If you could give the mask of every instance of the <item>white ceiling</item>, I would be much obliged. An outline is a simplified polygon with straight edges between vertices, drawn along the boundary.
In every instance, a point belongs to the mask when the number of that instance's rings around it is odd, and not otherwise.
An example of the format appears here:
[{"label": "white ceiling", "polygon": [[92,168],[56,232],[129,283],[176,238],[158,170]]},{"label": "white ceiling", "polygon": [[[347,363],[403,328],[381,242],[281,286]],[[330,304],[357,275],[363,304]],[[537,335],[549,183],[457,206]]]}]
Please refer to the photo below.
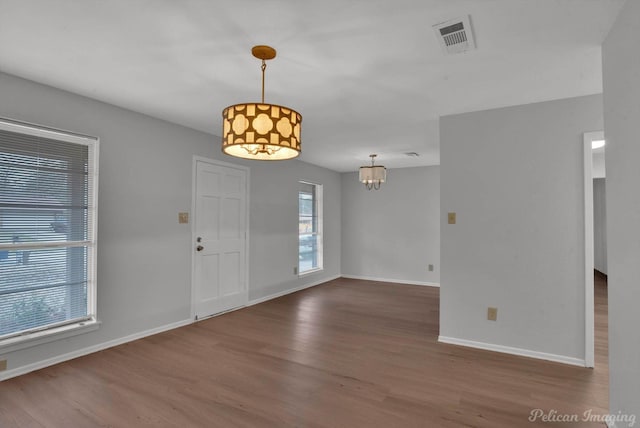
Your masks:
[{"label": "white ceiling", "polygon": [[[260,62],[249,53],[254,44],[269,44],[278,50],[278,57],[267,64],[265,101],[293,107],[303,115],[303,160],[338,171],[353,171],[367,162],[369,153],[379,153],[378,162],[390,168],[439,164],[438,116],[602,92],[601,45],[624,0],[278,0],[183,0],[0,0],[0,70],[220,136],[221,110],[228,105],[260,99]],[[469,13],[478,50],[452,56],[443,55],[432,28],[434,24]],[[418,152],[420,157],[406,157],[404,152]]]}]

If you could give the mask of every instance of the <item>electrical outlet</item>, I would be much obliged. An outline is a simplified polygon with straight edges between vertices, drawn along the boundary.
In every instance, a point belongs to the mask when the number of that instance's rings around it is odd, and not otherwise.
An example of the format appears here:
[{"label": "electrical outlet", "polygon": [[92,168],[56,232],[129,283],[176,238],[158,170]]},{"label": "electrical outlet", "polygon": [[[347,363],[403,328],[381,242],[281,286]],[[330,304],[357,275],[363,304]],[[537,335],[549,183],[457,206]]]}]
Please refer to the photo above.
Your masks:
[{"label": "electrical outlet", "polygon": [[7,370],[7,361],[5,358],[4,360],[0,360],[0,371],[3,371]]},{"label": "electrical outlet", "polygon": [[455,212],[452,212],[448,213],[448,224],[456,224],[456,214]]},{"label": "electrical outlet", "polygon": [[179,224],[188,224],[189,222],[189,213],[187,212],[182,212],[178,213],[178,218]]},{"label": "electrical outlet", "polygon": [[434,270],[434,266],[433,264],[429,264],[428,267],[428,271],[433,272]]},{"label": "electrical outlet", "polygon": [[487,311],[487,319],[491,321],[497,321],[497,313],[498,309],[494,307],[489,307]]}]

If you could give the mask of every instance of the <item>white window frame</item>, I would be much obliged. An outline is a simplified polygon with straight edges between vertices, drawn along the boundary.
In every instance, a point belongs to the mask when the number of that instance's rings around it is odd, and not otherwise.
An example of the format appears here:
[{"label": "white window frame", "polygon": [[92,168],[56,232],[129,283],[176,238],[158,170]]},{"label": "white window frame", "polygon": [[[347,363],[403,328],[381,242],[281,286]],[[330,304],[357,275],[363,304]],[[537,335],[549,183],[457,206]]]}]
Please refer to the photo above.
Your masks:
[{"label": "white window frame", "polygon": [[[301,180],[298,183],[313,186],[315,190],[315,196],[314,200],[316,216],[316,232],[311,234],[316,236],[316,249],[317,267],[302,271],[300,269],[300,260],[299,245],[301,234],[298,228],[298,275],[299,277],[318,272],[323,270],[323,185],[307,181]],[[300,211],[298,206],[298,223],[299,221]],[[299,202],[299,189],[298,191],[297,197]]]},{"label": "white window frame", "polygon": [[0,129],[11,132],[40,137],[88,146],[89,150],[89,182],[91,187],[88,204],[89,208],[88,241],[74,242],[0,244],[0,250],[20,250],[69,247],[81,245],[87,247],[87,318],[80,321],[43,326],[42,329],[33,330],[25,334],[13,336],[0,340],[0,354],[7,353],[26,348],[96,330],[100,324],[97,318],[97,303],[96,299],[97,275],[96,269],[97,253],[98,176],[99,156],[99,138],[60,130],[4,118],[0,118]]}]

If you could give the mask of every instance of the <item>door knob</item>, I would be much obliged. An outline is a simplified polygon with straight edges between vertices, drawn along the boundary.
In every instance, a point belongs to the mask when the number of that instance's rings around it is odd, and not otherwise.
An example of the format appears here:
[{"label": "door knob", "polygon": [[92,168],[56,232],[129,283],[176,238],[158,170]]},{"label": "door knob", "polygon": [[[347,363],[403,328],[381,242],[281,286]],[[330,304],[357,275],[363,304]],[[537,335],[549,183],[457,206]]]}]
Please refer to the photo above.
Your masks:
[{"label": "door knob", "polygon": [[205,248],[201,245],[198,245],[196,248],[197,251],[201,251]]}]

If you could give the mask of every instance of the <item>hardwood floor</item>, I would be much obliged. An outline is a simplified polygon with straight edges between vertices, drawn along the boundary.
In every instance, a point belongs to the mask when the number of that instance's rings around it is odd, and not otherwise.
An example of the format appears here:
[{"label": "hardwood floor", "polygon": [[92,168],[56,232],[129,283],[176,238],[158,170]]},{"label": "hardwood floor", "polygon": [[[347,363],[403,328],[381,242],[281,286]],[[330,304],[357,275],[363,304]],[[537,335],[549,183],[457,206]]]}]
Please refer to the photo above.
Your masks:
[{"label": "hardwood floor", "polygon": [[571,427],[605,426],[601,423],[528,422],[532,408],[581,416],[588,409],[605,414],[608,407],[607,330],[606,284],[596,277],[596,369],[589,369],[438,343],[439,289],[435,288],[341,279],[284,297],[93,354],[0,383],[0,427],[127,427],[150,426],[213,427]]}]

